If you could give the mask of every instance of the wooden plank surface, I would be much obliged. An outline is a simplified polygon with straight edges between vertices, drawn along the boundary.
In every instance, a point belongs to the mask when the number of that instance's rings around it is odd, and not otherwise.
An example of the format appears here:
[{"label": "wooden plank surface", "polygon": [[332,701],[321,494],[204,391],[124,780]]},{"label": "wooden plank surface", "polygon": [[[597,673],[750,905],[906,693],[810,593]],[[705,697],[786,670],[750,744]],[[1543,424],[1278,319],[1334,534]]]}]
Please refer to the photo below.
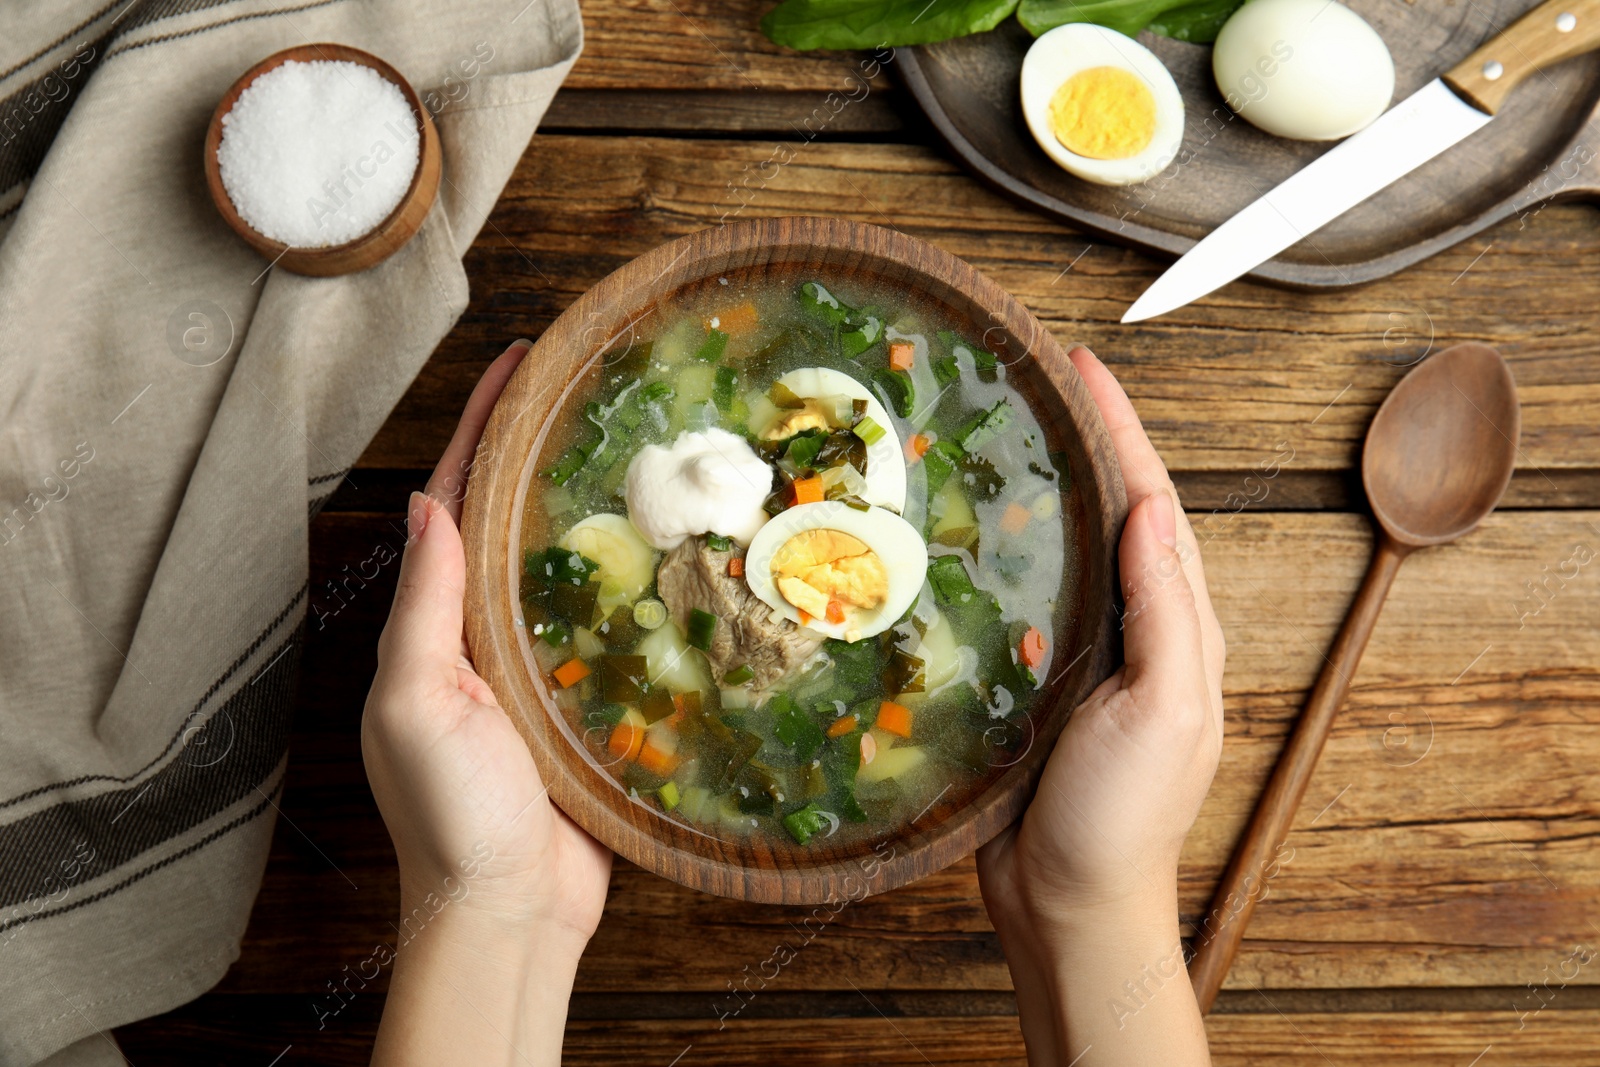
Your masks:
[{"label": "wooden plank surface", "polygon": [[[1506,1054],[1506,1061],[1526,1065],[1594,1065],[1594,1054],[1584,1043],[1600,1021],[1596,1013],[1547,1013],[1521,1031],[1515,1021],[1464,1013],[1390,1016],[1280,1016],[1268,1013],[1248,1016],[1213,1016],[1206,1026],[1213,1065],[1316,1064],[1407,1064],[1431,1067],[1461,1067],[1489,1049]],[[643,1062],[664,1062],[690,1048],[694,1064],[749,1064],[775,1045],[806,1051],[791,1061],[812,1064],[1025,1064],[1015,1019],[925,1019],[812,1019],[787,1025],[753,1021],[718,1030],[716,1022],[668,1027],[656,1024],[569,1025],[566,1049],[569,1064],[612,1064],[627,1056]]]},{"label": "wooden plank surface", "polygon": [[861,57],[846,53],[798,53],[772,45],[759,33],[758,20],[768,4],[737,0],[590,0],[584,4],[585,45],[583,54],[564,86],[571,89],[682,89],[760,92],[802,91],[819,95],[832,91],[848,91]]},{"label": "wooden plank surface", "polygon": [[[569,1023],[565,1063],[667,1062],[687,1049],[700,1065],[742,1065],[755,1062],[774,1046],[799,1052],[784,1062],[824,1065],[877,1064],[1025,1064],[1026,1060],[1015,1019],[882,1018],[736,1022],[719,1031],[715,1021],[671,1027],[653,1023]],[[1395,1062],[1432,1067],[1463,1067],[1487,1050],[1504,1052],[1504,1061],[1525,1065],[1593,1065],[1594,1053],[1587,1043],[1600,1026],[1600,1012],[1548,1012],[1519,1032],[1516,1019],[1465,1013],[1422,1015],[1317,1015],[1288,1017],[1274,1013],[1213,1016],[1206,1026],[1216,1067],[1322,1063],[1360,1065]]]},{"label": "wooden plank surface", "polygon": [[[772,1060],[777,1049],[785,1065],[1021,1065],[1026,1061],[1015,1014],[920,1013],[891,994],[856,991],[830,1016],[795,1017],[751,1010],[751,1017],[722,1021],[706,1009],[696,1017],[621,1019],[588,1016],[580,998],[567,1024],[564,1064],[683,1064],[687,1067],[743,1067]],[[1356,1067],[1402,1063],[1416,1067],[1470,1067],[1515,1064],[1519,1067],[1593,1067],[1595,1034],[1600,1033],[1600,1010],[1558,1008],[1559,998],[1536,1016],[1509,1010],[1430,1012],[1297,1013],[1282,1011],[1273,996],[1252,994],[1253,1011],[1213,1014],[1206,1023],[1216,1067],[1286,1067],[1310,1064]],[[357,1066],[368,1062],[380,1001],[358,996],[349,1009],[322,1028],[295,998],[211,997],[174,1012],[159,1035],[143,1025],[118,1031],[125,1054],[138,1067],[192,1067],[192,1049],[215,1050],[221,1063],[268,1063],[276,1054],[291,1062]]]},{"label": "wooden plank surface", "polygon": [[[933,135],[922,116],[903,95],[879,82],[865,92],[858,87],[847,106],[840,101],[820,106],[815,92],[709,92],[693,90],[662,90],[646,93],[612,89],[563,89],[555,98],[540,127],[542,134],[640,133],[654,136],[669,132],[703,136],[714,134],[752,139],[768,136],[784,139],[804,139],[814,134],[832,140],[929,141]],[[819,123],[817,107],[825,105],[826,124]]]},{"label": "wooden plank surface", "polygon": [[[1581,544],[1600,554],[1600,512],[1499,513],[1460,545],[1418,553],[1403,569],[1289,844],[1295,850],[1259,909],[1228,988],[1311,989],[1424,986],[1524,986],[1579,942],[1600,945],[1600,855],[1591,844],[1600,824],[1600,780],[1592,772],[1600,731],[1600,558],[1563,586],[1552,581],[1547,606],[1532,615],[1524,583],[1558,571]],[[323,609],[325,628],[310,635],[285,813],[242,957],[221,986],[228,992],[274,994],[317,989],[385,937],[397,905],[388,839],[364,788],[356,727],[394,577],[393,564],[338,611],[323,582],[358,569],[380,543],[399,544],[401,515],[330,514],[316,522],[314,605]],[[1197,920],[1365,566],[1370,539],[1364,519],[1349,514],[1245,513],[1218,523],[1203,552],[1229,645],[1226,744],[1217,779],[1189,842],[1179,884],[1185,919]],[[807,945],[782,978],[785,990],[1009,989],[1009,979],[967,860],[923,882],[850,907]],[[718,990],[764,960],[806,912],[737,903],[697,894],[619,862],[605,919],[579,974],[587,991]]]},{"label": "wooden plank surface", "polygon": [[[1350,471],[1371,413],[1408,366],[1432,346],[1473,338],[1499,345],[1514,368],[1523,406],[1522,472],[1532,497],[1561,490],[1551,473],[1600,469],[1600,385],[1592,357],[1600,309],[1572,280],[1592,276],[1600,235],[1592,207],[1552,206],[1523,223],[1514,220],[1379,285],[1329,294],[1294,293],[1240,282],[1168,317],[1126,328],[1116,320],[1161,267],[1139,254],[1084,237],[983,190],[937,150],[914,144],[806,143],[599,136],[537,135],[468,259],[469,274],[493,284],[474,284],[471,305],[363,457],[366,467],[431,467],[482,367],[518,333],[536,337],[576,296],[623,262],[675,236],[741,216],[824,212],[896,227],[965,258],[1013,292],[1064,342],[1087,342],[1117,371],[1169,465],[1178,471],[1247,471],[1292,448],[1291,473]],[[792,163],[765,165],[777,152],[793,150]]]}]

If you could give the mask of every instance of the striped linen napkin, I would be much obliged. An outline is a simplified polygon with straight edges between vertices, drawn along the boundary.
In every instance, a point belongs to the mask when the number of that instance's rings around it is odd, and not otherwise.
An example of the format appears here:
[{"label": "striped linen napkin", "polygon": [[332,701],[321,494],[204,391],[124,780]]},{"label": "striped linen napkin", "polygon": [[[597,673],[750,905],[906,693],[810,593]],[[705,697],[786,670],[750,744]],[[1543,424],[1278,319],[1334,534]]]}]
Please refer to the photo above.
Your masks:
[{"label": "striped linen napkin", "polygon": [[[274,827],[308,589],[307,526],[468,302],[462,259],[582,45],[575,0],[70,0],[0,9],[0,915],[0,1065],[122,1063],[109,1029],[177,1006],[213,986],[237,956]],[[346,43],[381,55],[409,78],[434,112],[445,155],[440,198],[417,237],[382,265],[358,275],[316,280],[273,270],[226,227],[207,196],[200,151],[210,113],[231,82],[261,58],[288,46],[322,41]]]}]

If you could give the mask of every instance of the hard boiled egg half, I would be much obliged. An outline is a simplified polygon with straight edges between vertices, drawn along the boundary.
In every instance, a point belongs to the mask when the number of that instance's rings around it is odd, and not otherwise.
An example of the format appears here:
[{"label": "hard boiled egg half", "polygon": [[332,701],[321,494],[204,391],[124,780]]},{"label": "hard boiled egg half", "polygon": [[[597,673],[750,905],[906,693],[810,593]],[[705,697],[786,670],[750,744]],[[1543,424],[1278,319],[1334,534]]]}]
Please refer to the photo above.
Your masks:
[{"label": "hard boiled egg half", "polygon": [[851,641],[878,634],[895,624],[913,604],[923,586],[927,569],[927,549],[917,529],[892,512],[876,506],[861,511],[836,500],[789,507],[764,525],[752,541],[745,560],[746,581],[754,594],[782,617],[830,637]]},{"label": "hard boiled egg half", "polygon": [[557,543],[561,547],[600,564],[595,576],[600,582],[598,606],[604,617],[615,608],[636,601],[653,580],[656,567],[656,552],[644,540],[626,516],[601,512],[587,517],[568,530]]},{"label": "hard boiled egg half", "polygon": [[1170,165],[1182,144],[1185,104],[1172,76],[1156,56],[1134,40],[1111,29],[1085,23],[1071,23],[1049,30],[1036,40],[1025,57],[1021,72],[1021,101],[1026,122],[1038,143],[1055,162],[1079,178],[1106,185],[1126,185],[1146,181]]},{"label": "hard boiled egg half", "polygon": [[867,470],[863,473],[867,490],[860,495],[867,503],[901,512],[905,506],[907,487],[906,461],[893,421],[878,399],[861,383],[846,373],[831,368],[809,367],[788,372],[776,380],[808,404],[804,409],[775,409],[760,424],[752,417],[751,430],[759,437],[770,440],[780,440],[803,429],[827,429],[825,419],[813,402],[825,398],[841,396],[864,402],[866,416],[885,432],[876,441],[867,445]]}]

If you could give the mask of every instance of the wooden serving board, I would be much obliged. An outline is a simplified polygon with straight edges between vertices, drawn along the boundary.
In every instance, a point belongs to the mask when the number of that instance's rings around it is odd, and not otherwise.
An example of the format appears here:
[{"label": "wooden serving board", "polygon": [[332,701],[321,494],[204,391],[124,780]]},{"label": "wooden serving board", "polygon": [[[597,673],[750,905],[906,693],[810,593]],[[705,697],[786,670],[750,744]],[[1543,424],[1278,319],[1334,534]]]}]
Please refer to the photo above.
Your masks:
[{"label": "wooden serving board", "polygon": [[[1073,177],[1055,165],[1036,144],[1022,118],[1018,87],[1021,62],[1033,38],[1012,19],[993,32],[905,50],[896,58],[902,76],[944,140],[979,178],[1047,213],[1134,247],[1176,255],[1331,146],[1269,136],[1231,113],[1220,96],[1211,73],[1211,48],[1144,34],[1138,38],[1165,62],[1183,94],[1187,111],[1184,145],[1171,167],[1146,183],[1128,187],[1098,186]],[[1257,268],[1250,276],[1302,288],[1340,287],[1383,277],[1461,241],[1510,215],[1532,216],[1550,199],[1600,195],[1600,54],[1560,63],[1522,84],[1492,124]],[[1538,2],[1533,0],[1350,0],[1349,6],[1369,21],[1389,46],[1396,65],[1396,102],[1439,75]]]}]

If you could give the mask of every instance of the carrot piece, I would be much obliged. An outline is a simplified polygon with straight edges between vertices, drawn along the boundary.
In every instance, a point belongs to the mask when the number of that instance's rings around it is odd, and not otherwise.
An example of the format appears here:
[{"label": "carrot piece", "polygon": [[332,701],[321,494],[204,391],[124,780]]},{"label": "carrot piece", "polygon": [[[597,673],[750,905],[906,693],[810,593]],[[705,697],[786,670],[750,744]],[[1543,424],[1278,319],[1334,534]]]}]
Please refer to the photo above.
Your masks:
[{"label": "carrot piece", "polygon": [[911,738],[912,718],[910,709],[902,705],[889,701],[882,701],[875,724],[885,731],[907,739]]},{"label": "carrot piece", "polygon": [[752,331],[759,324],[759,315],[753,303],[747,301],[744,303],[718,313],[715,317],[717,321],[714,327],[709,317],[705,323],[707,329],[717,328],[730,336],[736,336]]},{"label": "carrot piece", "polygon": [[1025,529],[1032,517],[1031,510],[1013,501],[1007,507],[1000,521],[1000,528],[1007,533],[1016,534]]},{"label": "carrot piece", "polygon": [[888,357],[889,367],[894,370],[909,371],[912,367],[914,362],[915,348],[912,342],[906,341],[896,341],[890,343],[888,347]]},{"label": "carrot piece", "polygon": [[820,476],[815,476],[795,480],[792,485],[795,504],[800,504],[820,502],[824,499],[824,486]]},{"label": "carrot piece", "polygon": [[728,569],[728,573],[730,577],[743,577],[745,574],[745,562],[743,558],[739,557],[735,557],[729,560]]},{"label": "carrot piece", "polygon": [[574,658],[554,670],[553,675],[556,681],[564,688],[569,688],[590,675],[591,671],[587,664],[579,658]]},{"label": "carrot piece", "polygon": [[903,449],[907,464],[914,464],[920,461],[926,453],[931,445],[931,440],[927,434],[916,433],[908,437]]},{"label": "carrot piece", "polygon": [[877,753],[877,741],[870,732],[862,735],[860,742],[860,765],[864,766],[872,762]]},{"label": "carrot piece", "polygon": [[687,713],[698,714],[702,709],[702,702],[701,693],[697,690],[674,694],[672,699],[675,709],[680,713]]},{"label": "carrot piece", "polygon": [[826,621],[832,624],[842,624],[845,620],[845,616],[843,606],[839,600],[830,598],[826,607]]},{"label": "carrot piece", "polygon": [[637,758],[642,746],[645,729],[642,723],[642,717],[637,723],[630,715],[625,715],[616,725],[608,740],[608,751],[617,758],[631,760]]},{"label": "carrot piece", "polygon": [[853,731],[858,723],[855,715],[847,715],[837,719],[826,728],[825,735],[830,738],[836,738]]},{"label": "carrot piece", "polygon": [[1043,663],[1048,644],[1042,633],[1036,628],[1030,627],[1024,635],[1019,644],[1019,660],[1031,670],[1035,670]]},{"label": "carrot piece", "polygon": [[805,610],[796,608],[799,619],[800,625],[805,626],[809,625],[813,618]]},{"label": "carrot piece", "polygon": [[653,744],[646,744],[640,748],[637,758],[639,765],[652,773],[664,778],[670,777],[681,761],[676,754],[664,752]]}]

